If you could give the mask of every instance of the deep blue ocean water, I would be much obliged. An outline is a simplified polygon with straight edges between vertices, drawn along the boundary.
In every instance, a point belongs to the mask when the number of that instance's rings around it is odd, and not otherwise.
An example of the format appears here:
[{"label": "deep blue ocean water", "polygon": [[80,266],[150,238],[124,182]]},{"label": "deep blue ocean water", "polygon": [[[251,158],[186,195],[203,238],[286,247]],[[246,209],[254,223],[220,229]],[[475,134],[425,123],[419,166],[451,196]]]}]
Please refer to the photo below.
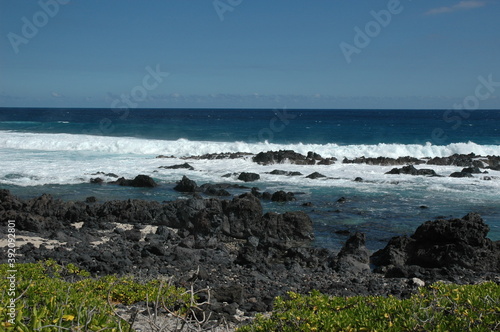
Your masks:
[{"label": "deep blue ocean water", "polygon": [[[0,108],[0,130],[13,130],[31,132],[105,135],[170,140],[182,138],[194,141],[256,142],[266,140],[270,142],[286,144],[295,143],[334,143],[343,145],[356,144],[396,143],[409,144],[430,142],[439,145],[472,141],[478,144],[500,144],[500,110],[457,111],[439,110],[298,110],[276,109],[271,110],[185,109],[130,109],[22,109]],[[435,129],[443,130],[436,132],[432,137]]]},{"label": "deep blue ocean water", "polygon": [[[241,110],[179,109],[175,110],[143,109],[34,109],[0,108],[0,187],[9,189],[15,194],[25,198],[47,193],[61,199],[81,199],[94,195],[100,200],[135,198],[161,200],[183,198],[172,189],[184,174],[200,184],[222,182],[242,183],[236,177],[222,178],[227,173],[250,171],[261,174],[261,180],[251,184],[263,191],[288,190],[296,193],[297,201],[284,204],[263,202],[267,211],[303,210],[313,218],[316,231],[316,245],[338,249],[347,238],[334,232],[340,230],[361,231],[366,232],[370,249],[382,248],[391,236],[412,233],[421,222],[441,216],[461,217],[469,212],[479,212],[491,227],[490,238],[500,241],[500,172],[490,171],[488,181],[481,174],[469,179],[448,178],[449,174],[462,168],[451,166],[418,166],[433,169],[443,178],[385,175],[393,167],[343,164],[342,158],[414,156],[418,158],[444,156],[456,153],[474,153],[478,155],[500,155],[500,110],[454,111],[444,110]],[[286,164],[265,166],[254,164],[251,159],[221,160],[203,160],[183,159],[207,153],[228,152],[257,152],[288,148],[304,154],[311,150],[325,157],[337,157],[337,163],[329,166],[303,166]],[[157,188],[145,189],[90,185],[89,181],[97,172],[110,172],[130,178],[140,174],[150,175],[161,185]],[[285,177],[266,174],[275,169],[299,171],[305,175],[318,171],[329,178],[321,180],[311,180],[304,177]],[[188,161],[196,170],[165,170],[158,167],[179,164]],[[336,202],[341,196],[348,198],[344,204]],[[313,207],[302,207],[303,202],[313,202]],[[158,159],[157,155],[166,155],[174,158]],[[365,182],[352,181],[361,176]],[[244,192],[235,190],[234,195]]]}]

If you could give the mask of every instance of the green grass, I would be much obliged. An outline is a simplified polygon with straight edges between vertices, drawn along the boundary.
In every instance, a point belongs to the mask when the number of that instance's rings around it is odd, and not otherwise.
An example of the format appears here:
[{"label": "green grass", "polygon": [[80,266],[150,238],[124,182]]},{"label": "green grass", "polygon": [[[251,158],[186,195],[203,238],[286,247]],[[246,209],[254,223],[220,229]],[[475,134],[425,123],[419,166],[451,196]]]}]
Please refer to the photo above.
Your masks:
[{"label": "green grass", "polygon": [[[153,302],[160,298],[163,304],[172,311],[187,312],[190,305],[191,295],[183,289],[165,285],[158,280],[153,280],[145,283],[137,281],[131,277],[106,276],[99,278],[91,278],[89,273],[79,269],[73,264],[62,266],[57,264],[52,259],[34,264],[15,264],[16,273],[9,273],[9,264],[0,264],[0,332],[11,331],[129,331],[129,324],[115,315],[113,309],[116,304],[121,303],[126,305],[147,300]],[[8,278],[12,274],[16,276],[15,295],[11,292],[11,284]],[[15,299],[15,317],[9,315],[11,299]]]},{"label": "green grass", "polygon": [[493,282],[487,282],[479,285],[467,285],[463,286],[438,283],[422,289],[410,298],[402,300],[392,297],[333,297],[321,294],[315,291],[308,295],[301,295],[290,291],[287,298],[278,297],[275,301],[273,311],[270,317],[259,316],[251,325],[242,327],[237,331],[241,332],[260,331],[288,331],[292,332],[303,331],[500,331],[500,286]]}]

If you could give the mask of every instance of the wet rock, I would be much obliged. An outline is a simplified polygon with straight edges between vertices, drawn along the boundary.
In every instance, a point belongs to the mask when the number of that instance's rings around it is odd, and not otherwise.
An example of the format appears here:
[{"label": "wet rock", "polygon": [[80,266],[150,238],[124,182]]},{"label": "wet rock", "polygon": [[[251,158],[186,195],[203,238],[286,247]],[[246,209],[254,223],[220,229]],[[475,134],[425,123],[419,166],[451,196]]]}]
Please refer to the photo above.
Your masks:
[{"label": "wet rock", "polygon": [[374,158],[361,156],[363,157],[356,158],[351,160],[344,157],[343,164],[359,164],[378,165],[382,166],[403,165],[416,165],[426,163],[422,160],[417,158],[407,156],[405,157],[398,157],[396,160],[395,158],[381,157]]},{"label": "wet rock", "polygon": [[318,172],[314,172],[305,177],[311,179],[325,178],[326,176]]},{"label": "wet rock", "polygon": [[322,160],[323,158],[318,154],[312,151],[309,151],[306,157],[308,159],[318,160]]},{"label": "wet rock", "polygon": [[485,173],[489,173],[485,171],[483,172],[478,168],[480,167],[466,167],[468,168],[463,168],[461,172],[464,173],[478,174]]},{"label": "wet rock", "polygon": [[272,195],[271,200],[274,202],[285,202],[297,200],[292,192],[278,191]]},{"label": "wet rock", "polygon": [[119,176],[113,173],[97,172],[90,175],[101,175],[114,178],[118,178]]},{"label": "wet rock", "polygon": [[427,161],[427,164],[432,165],[444,165],[449,166],[453,165],[463,167],[475,167],[484,168],[484,164],[480,160],[476,160],[477,156],[472,153],[468,155],[457,154],[447,157],[436,157],[431,159]]},{"label": "wet rock", "polygon": [[260,179],[260,175],[255,173],[246,172],[242,172],[238,177],[238,180],[241,180],[245,182],[251,182],[256,181]]},{"label": "wet rock", "polygon": [[174,190],[181,192],[188,193],[194,193],[197,191],[198,187],[195,181],[191,180],[188,177],[184,176],[183,177],[179,183],[174,187]]},{"label": "wet rock", "polygon": [[333,164],[336,160],[336,158],[323,158],[318,154],[311,151],[305,156],[292,150],[282,150],[278,151],[273,151],[261,152],[254,157],[253,156],[253,161],[260,164],[267,165],[287,162],[288,163],[302,165],[310,165],[319,164],[328,165]]},{"label": "wet rock", "polygon": [[291,150],[281,150],[279,151],[275,151],[261,152],[256,155],[253,159],[254,162],[265,165],[280,163],[288,162],[294,164],[313,164],[316,162],[313,160],[308,161],[304,155],[295,152]]},{"label": "wet rock", "polygon": [[206,154],[199,156],[194,156],[183,158],[184,159],[206,160],[210,160],[231,159],[238,159],[247,157],[253,154],[249,153],[243,152],[237,152],[235,153],[216,153]]},{"label": "wet rock", "polygon": [[139,175],[132,179],[126,179],[122,177],[115,181],[111,182],[108,183],[112,184],[116,184],[121,186],[142,187],[150,187],[150,188],[158,186],[158,184],[150,177],[146,175]]},{"label": "wet rock", "polygon": [[93,203],[97,202],[97,198],[94,196],[90,196],[86,198],[85,201],[87,203]]},{"label": "wet rock", "polygon": [[300,172],[296,171],[289,171],[277,170],[274,170],[268,174],[276,175],[293,176],[299,176],[304,175]]},{"label": "wet rock", "polygon": [[462,178],[466,177],[471,178],[473,177],[472,173],[468,172],[452,172],[454,173],[450,174],[450,177],[458,178]]},{"label": "wet rock", "polygon": [[390,171],[389,171],[384,174],[403,174],[419,176],[438,176],[433,169],[416,169],[413,165],[409,165],[401,168],[394,168]]},{"label": "wet rock", "polygon": [[104,182],[105,181],[101,178],[100,177],[96,178],[91,178],[90,181],[91,184],[103,184]]},{"label": "wet rock", "polygon": [[229,189],[248,189],[248,187],[235,184],[224,183],[216,184],[211,184],[207,183],[200,186],[199,189],[200,190],[204,193],[211,196],[231,196],[231,194],[226,190]]},{"label": "wet rock", "polygon": [[161,166],[158,168],[169,169],[183,169],[194,170],[194,167],[187,163],[183,163],[185,164],[180,164],[169,166]]}]

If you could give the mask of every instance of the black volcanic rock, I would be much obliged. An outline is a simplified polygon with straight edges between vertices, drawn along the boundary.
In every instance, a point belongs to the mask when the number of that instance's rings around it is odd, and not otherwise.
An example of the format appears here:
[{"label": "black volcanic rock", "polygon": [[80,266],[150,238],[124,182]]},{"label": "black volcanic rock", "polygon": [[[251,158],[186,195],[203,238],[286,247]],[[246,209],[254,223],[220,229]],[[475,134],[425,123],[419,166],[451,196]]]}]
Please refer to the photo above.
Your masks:
[{"label": "black volcanic rock", "polygon": [[286,192],[281,190],[276,192],[272,195],[271,200],[274,202],[285,202],[297,200],[292,192]]},{"label": "black volcanic rock", "polygon": [[[175,286],[192,287],[196,291],[208,288],[214,290],[210,308],[215,316],[230,320],[237,309],[249,314],[272,310],[273,299],[290,291],[305,293],[313,289],[335,296],[380,295],[408,296],[414,289],[406,279],[385,277],[368,269],[364,235],[360,233],[350,238],[338,254],[329,250],[313,247],[310,242],[314,237],[313,221],[306,213],[300,211],[281,213],[269,212],[263,215],[263,209],[258,198],[249,193],[227,200],[216,198],[203,199],[196,197],[164,202],[137,200],[118,200],[92,203],[65,201],[46,195],[26,200],[15,197],[6,190],[0,190],[0,229],[5,231],[8,220],[16,220],[16,237],[33,236],[62,241],[53,248],[43,245],[38,248],[31,244],[19,245],[16,251],[21,262],[34,262],[51,258],[64,265],[71,262],[95,275],[117,274],[156,278],[160,275],[170,275]],[[478,215],[471,214],[461,219],[429,222],[419,227],[413,236],[393,238],[385,249],[372,256],[373,262],[377,261],[378,271],[398,277],[417,277],[423,280],[458,280],[462,283],[498,279],[498,273],[491,275],[486,271],[498,271],[499,245],[485,238],[488,228]],[[71,224],[75,221],[84,222],[80,229]],[[439,275],[430,273],[437,269],[442,271]],[[202,292],[200,296],[207,300],[207,294]],[[0,257],[0,263],[7,259]]]},{"label": "black volcanic rock", "polygon": [[412,165],[416,164],[416,165],[426,163],[422,160],[417,158],[407,156],[405,157],[398,157],[397,159],[385,157],[379,157],[375,158],[369,157],[363,157],[356,158],[351,160],[346,158],[342,161],[345,164],[358,164],[379,165],[383,166],[402,165]]},{"label": "black volcanic rock", "polygon": [[316,179],[321,178],[325,178],[326,176],[322,174],[317,172],[314,172],[310,174],[305,178]]},{"label": "black volcanic rock", "polygon": [[479,168],[480,167],[466,167],[468,168],[463,168],[461,172],[466,173],[476,174],[489,173],[486,171],[482,172]]},{"label": "black volcanic rock", "polygon": [[90,181],[91,184],[103,184],[104,182],[104,180],[102,178],[98,177],[96,178],[91,178]]},{"label": "black volcanic rock", "polygon": [[283,163],[287,161],[293,164],[313,164],[316,162],[312,159],[308,160],[306,156],[303,155],[292,150],[282,150],[278,151],[259,152],[257,155],[253,157],[253,161],[260,164],[266,165],[279,163]]},{"label": "black volcanic rock", "polygon": [[479,160],[476,160],[477,156],[472,153],[468,155],[457,154],[447,157],[436,157],[431,159],[427,161],[427,164],[432,165],[440,165],[451,166],[451,165],[463,167],[475,167],[484,168],[483,162]]},{"label": "black volcanic rock", "polygon": [[393,238],[385,248],[376,252],[372,257],[372,263],[379,266],[378,271],[390,273],[396,269],[402,276],[409,275],[412,265],[426,269],[462,269],[486,272],[500,272],[500,242],[493,242],[486,237],[489,228],[478,214],[471,213],[460,219],[456,219],[428,221],[419,227],[411,237],[403,236]]},{"label": "black volcanic rock", "polygon": [[190,193],[194,193],[197,191],[198,187],[195,181],[191,180],[188,177],[184,176],[183,177],[174,188],[174,190],[181,192]]},{"label": "black volcanic rock", "polygon": [[112,184],[116,184],[121,186],[142,187],[150,187],[150,188],[158,186],[158,184],[150,177],[146,175],[139,175],[132,179],[126,179],[122,177],[115,181],[111,182],[108,183]]},{"label": "black volcanic rock", "polygon": [[311,151],[305,156],[292,150],[281,150],[277,151],[273,151],[261,152],[252,158],[254,162],[265,165],[283,163],[287,162],[292,164],[305,165],[312,165],[319,164],[328,165],[333,164],[336,160],[336,158],[323,158],[318,154]]},{"label": "black volcanic rock", "polygon": [[169,169],[183,169],[194,170],[194,167],[189,164],[187,162],[183,164],[179,164],[170,166],[161,166],[158,168]]},{"label": "black volcanic rock", "polygon": [[257,225],[262,215],[262,207],[258,198],[251,194],[247,193],[234,198],[234,199],[224,204],[224,214],[228,217],[223,220],[222,227],[223,232],[231,237],[240,238],[247,238],[252,235],[254,229]]},{"label": "black volcanic rock", "polygon": [[242,172],[238,177],[238,180],[241,180],[245,182],[251,182],[256,181],[260,179],[260,175],[255,173],[246,172]]},{"label": "black volcanic rock", "polygon": [[370,251],[365,247],[366,239],[364,234],[358,232],[349,238],[337,256],[337,261],[335,265],[335,271],[345,274],[359,275],[361,273],[366,273],[370,272]]},{"label": "black volcanic rock", "polygon": [[419,176],[437,176],[437,175],[434,170],[430,169],[416,169],[413,165],[409,165],[401,168],[394,168],[390,171],[389,171],[384,174],[403,174]]},{"label": "black volcanic rock", "polygon": [[296,171],[288,171],[278,170],[274,170],[269,173],[269,174],[276,175],[293,176],[299,176],[304,175],[300,172]]},{"label": "black volcanic rock", "polygon": [[460,171],[462,172],[454,172],[450,174],[450,177],[459,178],[463,178],[465,177],[472,178],[473,176],[471,172],[466,172]]}]

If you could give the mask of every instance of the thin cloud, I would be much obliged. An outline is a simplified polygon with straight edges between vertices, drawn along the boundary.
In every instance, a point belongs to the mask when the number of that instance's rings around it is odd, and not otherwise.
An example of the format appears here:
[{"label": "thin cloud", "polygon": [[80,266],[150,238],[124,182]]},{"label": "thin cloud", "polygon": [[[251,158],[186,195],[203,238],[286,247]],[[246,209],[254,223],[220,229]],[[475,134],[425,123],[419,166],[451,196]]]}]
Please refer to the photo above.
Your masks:
[{"label": "thin cloud", "polygon": [[478,8],[482,7],[486,5],[486,1],[471,0],[469,1],[461,1],[455,5],[435,8],[431,9],[424,14],[427,15],[436,15],[445,13],[449,13],[462,10],[466,10]]}]

